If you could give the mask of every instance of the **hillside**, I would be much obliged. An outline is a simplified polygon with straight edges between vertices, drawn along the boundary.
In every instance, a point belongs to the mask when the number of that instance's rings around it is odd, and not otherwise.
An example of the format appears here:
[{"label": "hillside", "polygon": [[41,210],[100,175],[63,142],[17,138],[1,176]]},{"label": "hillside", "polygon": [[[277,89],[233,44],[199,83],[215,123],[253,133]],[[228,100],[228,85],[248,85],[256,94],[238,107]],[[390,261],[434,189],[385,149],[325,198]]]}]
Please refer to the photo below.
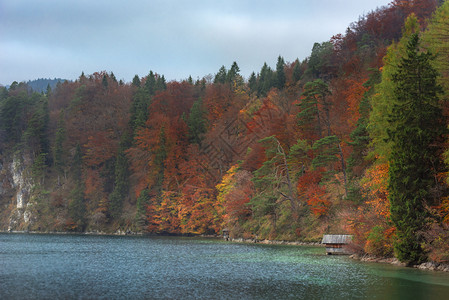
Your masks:
[{"label": "hillside", "polygon": [[125,231],[165,234],[218,234],[226,227],[232,237],[307,241],[319,239],[324,233],[345,233],[354,235],[353,247],[355,251],[384,256],[396,255],[402,261],[416,263],[428,259],[443,261],[449,259],[449,203],[447,184],[448,67],[449,46],[447,37],[449,2],[439,6],[435,0],[417,1],[394,1],[391,5],[371,12],[350,25],[347,31],[315,45],[309,57],[302,61],[287,62],[279,55],[274,70],[266,64],[246,80],[240,75],[237,61],[230,67],[221,67],[213,78],[166,82],[164,76],[151,71],[143,78],[135,77],[131,83],[118,82],[113,73],[100,72],[62,83],[44,93],[31,93],[27,83],[16,83],[0,92],[0,230],[12,230],[116,232]]}]

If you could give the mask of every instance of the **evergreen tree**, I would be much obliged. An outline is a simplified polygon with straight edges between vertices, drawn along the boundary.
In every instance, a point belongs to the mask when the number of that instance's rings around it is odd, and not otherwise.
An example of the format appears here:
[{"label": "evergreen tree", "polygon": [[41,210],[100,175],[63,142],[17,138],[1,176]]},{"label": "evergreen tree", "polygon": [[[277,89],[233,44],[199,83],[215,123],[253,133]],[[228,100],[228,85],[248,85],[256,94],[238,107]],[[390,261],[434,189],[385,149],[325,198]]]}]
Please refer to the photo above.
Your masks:
[{"label": "evergreen tree", "polygon": [[110,78],[114,81],[113,82],[117,83],[117,80],[113,72],[111,72],[110,74]]},{"label": "evergreen tree", "polygon": [[137,200],[137,205],[136,203],[137,208],[136,215],[136,222],[138,226],[142,229],[146,228],[147,221],[146,214],[148,205],[150,204],[150,200],[151,198],[148,189],[144,189],[140,194]]},{"label": "evergreen tree", "polygon": [[334,136],[327,136],[317,141],[313,144],[312,149],[316,151],[316,155],[312,161],[312,165],[314,168],[327,167],[331,165],[334,162],[338,160],[339,148],[338,149],[339,140],[337,136],[333,135]]},{"label": "evergreen tree", "polygon": [[166,81],[164,75],[157,77],[155,87],[155,91],[161,91],[166,90]]},{"label": "evergreen tree", "polygon": [[219,70],[217,74],[215,75],[214,82],[215,84],[220,83],[224,84],[226,82],[227,76],[227,71],[225,66],[223,65]]},{"label": "evergreen tree", "polygon": [[64,158],[64,149],[63,144],[65,140],[66,136],[66,134],[64,126],[64,111],[61,111],[58,122],[58,126],[55,137],[55,141],[53,153],[54,157],[53,163],[56,170],[58,174],[58,184],[59,182],[59,177],[60,175],[63,171],[65,165]]},{"label": "evergreen tree", "polygon": [[207,120],[205,117],[206,113],[202,107],[202,99],[197,99],[192,106],[187,122],[189,130],[189,141],[196,144],[200,145],[204,134],[206,133],[207,129],[206,124],[207,126]]},{"label": "evergreen tree", "polygon": [[369,114],[371,110],[370,98],[374,91],[373,87],[380,82],[381,78],[380,75],[382,74],[376,69],[371,69],[372,72],[368,81],[363,84],[369,90],[365,92],[359,105],[359,111],[360,117],[357,122],[356,128],[351,132],[350,136],[351,140],[348,144],[352,146],[353,150],[349,159],[348,160],[348,168],[351,172],[353,167],[363,165],[365,158],[367,154],[368,148],[370,141],[368,130]]},{"label": "evergreen tree", "polygon": [[41,153],[35,157],[34,160],[32,167],[32,174],[35,180],[41,184],[43,184],[46,170],[47,169],[46,160],[47,153]]},{"label": "evergreen tree", "polygon": [[122,148],[117,155],[115,167],[115,180],[114,189],[110,196],[110,214],[115,220],[119,219],[122,213],[123,201],[127,196],[129,188],[129,180],[128,161],[123,148]]},{"label": "evergreen tree", "polygon": [[274,72],[273,71],[265,62],[261,70],[258,82],[258,97],[262,97],[266,96],[270,89],[276,85],[275,80]]},{"label": "evergreen tree", "polygon": [[104,89],[107,89],[108,87],[108,79],[106,74],[104,74],[102,80],[102,84]]},{"label": "evergreen tree", "polygon": [[165,165],[168,154],[167,151],[167,140],[166,129],[164,125],[160,129],[158,139],[158,148],[153,151],[153,172],[155,176],[155,181],[153,187],[152,194],[155,194],[160,199],[162,192],[164,179]]},{"label": "evergreen tree", "polygon": [[271,230],[276,230],[277,223],[283,206],[288,208],[282,213],[290,215],[297,210],[297,199],[296,190],[293,186],[288,157],[278,139],[274,136],[270,136],[258,141],[263,144],[266,151],[266,160],[261,167],[254,172],[254,176],[252,180],[257,191],[255,195],[250,201],[254,215],[260,219],[269,218],[271,225]]},{"label": "evergreen tree", "polygon": [[299,81],[301,77],[302,74],[301,69],[300,63],[298,59],[297,59],[293,68],[292,77],[292,81],[295,83]]},{"label": "evergreen tree", "polygon": [[279,55],[276,67],[276,87],[280,90],[284,88],[286,80],[286,76],[285,74],[284,67],[285,63],[283,58],[280,56]]},{"label": "evergreen tree", "polygon": [[439,149],[435,146],[437,141],[445,131],[445,127],[442,112],[439,106],[439,97],[440,87],[436,84],[437,73],[430,63],[433,57],[429,52],[420,52],[420,40],[418,34],[414,33],[410,38],[406,48],[406,55],[402,57],[392,78],[395,86],[393,104],[388,120],[389,127],[388,136],[391,143],[391,153],[389,157],[390,166],[388,187],[390,203],[391,218],[397,229],[397,239],[394,246],[396,255],[400,261],[411,263],[420,263],[426,260],[426,255],[422,245],[424,238],[420,232],[424,229],[426,222],[425,204],[432,204],[431,189],[435,187],[435,181],[439,159]]},{"label": "evergreen tree", "polygon": [[423,34],[423,44],[425,44],[432,53],[437,53],[438,55],[434,61],[432,62],[437,71],[442,75],[437,79],[439,84],[442,85],[444,94],[443,96],[447,99],[449,96],[449,33],[448,29],[449,27],[449,1],[444,1],[444,3],[438,8],[433,16],[430,20],[426,30]]},{"label": "evergreen tree", "polygon": [[154,94],[156,90],[156,77],[154,73],[150,69],[150,72],[146,79],[145,84],[145,91],[150,95],[154,95]]},{"label": "evergreen tree", "polygon": [[35,157],[37,157],[43,153],[45,153],[46,161],[45,160],[46,165],[50,165],[51,161],[51,157],[47,156],[50,152],[50,144],[48,136],[49,113],[48,108],[48,104],[47,97],[41,94],[33,93],[30,99],[32,104],[34,104],[32,108],[34,110],[31,117],[28,121],[27,128],[23,134],[22,140],[26,147],[34,153]]},{"label": "evergreen tree", "polygon": [[251,95],[252,94],[256,92],[257,92],[257,78],[254,72],[252,72],[248,81],[248,86],[250,90]]},{"label": "evergreen tree", "polygon": [[141,84],[140,79],[138,75],[136,75],[133,77],[132,84],[132,85],[138,88],[140,88]]},{"label": "evergreen tree", "polygon": [[[327,99],[327,97],[330,93],[328,86],[325,82],[320,79],[318,79],[305,84],[301,102],[297,105],[300,107],[300,111],[297,115],[298,124],[305,132],[309,131],[316,135],[320,138],[326,135],[331,135],[330,128],[330,120],[329,116],[331,103]],[[325,126],[327,134],[322,135],[324,130],[323,126]],[[322,110],[319,109],[319,103],[322,108]]]},{"label": "evergreen tree", "polygon": [[236,79],[239,74],[240,70],[236,62],[234,61],[230,69],[227,74],[226,78],[226,82],[230,83],[232,84]]},{"label": "evergreen tree", "polygon": [[50,97],[52,90],[50,84],[47,84],[46,93],[45,93],[47,97]]},{"label": "evergreen tree", "polygon": [[148,111],[151,99],[151,97],[145,90],[145,88],[138,88],[136,92],[134,93],[133,97],[133,101],[131,105],[130,112],[130,119],[129,124],[132,129],[134,134],[136,133],[137,129],[145,125],[145,123],[147,120],[149,111]]},{"label": "evergreen tree", "polygon": [[[26,111],[29,106],[28,96],[26,92],[20,92],[17,94],[8,96],[4,101],[3,99],[0,109],[0,129],[4,130],[5,137],[4,139],[6,142],[19,143],[22,137],[22,132],[26,129],[27,125],[26,118]],[[9,90],[13,90],[17,85],[12,84]]]},{"label": "evergreen tree", "polygon": [[333,51],[333,44],[330,42],[325,42],[321,43],[315,43],[312,49],[312,52],[308,60],[308,67],[306,71],[306,74],[309,79],[315,79],[320,78],[325,79],[329,74],[330,70],[332,66],[332,62],[331,59]]},{"label": "evergreen tree", "polygon": [[73,178],[75,182],[75,186],[71,193],[71,197],[68,209],[69,215],[72,220],[74,224],[74,230],[80,231],[84,231],[86,224],[86,206],[84,196],[84,186],[82,178],[82,157],[81,148],[79,144],[77,144],[75,152],[73,159],[72,168],[72,172]]},{"label": "evergreen tree", "polygon": [[407,42],[411,35],[419,31],[419,22],[415,15],[411,14],[405,22],[403,36],[399,42],[395,43],[388,47],[387,52],[383,59],[384,63],[381,75],[382,79],[380,83],[376,85],[374,94],[370,100],[372,109],[369,115],[369,123],[367,127],[372,143],[374,149],[370,155],[377,157],[377,162],[385,162],[391,151],[391,142],[388,138],[387,128],[389,128],[388,117],[391,113],[392,105],[392,101],[395,97],[395,84],[392,79],[394,73],[401,57],[405,56]]}]

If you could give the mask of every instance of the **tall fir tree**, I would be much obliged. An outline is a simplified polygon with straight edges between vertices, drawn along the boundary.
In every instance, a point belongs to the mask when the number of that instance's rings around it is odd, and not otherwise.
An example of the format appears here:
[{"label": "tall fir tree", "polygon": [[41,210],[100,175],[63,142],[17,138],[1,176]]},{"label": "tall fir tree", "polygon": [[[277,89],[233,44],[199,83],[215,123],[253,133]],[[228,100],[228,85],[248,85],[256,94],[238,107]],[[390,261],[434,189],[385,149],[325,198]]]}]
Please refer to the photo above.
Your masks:
[{"label": "tall fir tree", "polygon": [[260,72],[259,78],[258,81],[258,96],[261,97],[265,97],[272,87],[276,84],[273,70],[266,64],[265,62]]},{"label": "tall fir tree", "polygon": [[124,200],[127,196],[129,188],[129,180],[128,161],[125,154],[124,149],[120,149],[116,159],[115,170],[115,180],[114,189],[109,198],[110,202],[110,207],[109,211],[111,216],[116,220],[119,219],[122,213],[123,204]]},{"label": "tall fir tree", "polygon": [[57,130],[55,135],[55,139],[53,151],[54,158],[53,159],[53,164],[58,174],[58,184],[60,184],[60,175],[63,173],[65,165],[64,156],[64,149],[63,144],[66,138],[66,132],[64,124],[64,111],[62,110],[59,117]]},{"label": "tall fir tree", "polygon": [[232,85],[237,79],[239,75],[240,69],[235,61],[234,61],[230,69],[227,73],[226,78],[226,82],[230,83]]},{"label": "tall fir tree", "polygon": [[250,90],[250,93],[253,94],[256,92],[257,92],[257,78],[255,74],[255,72],[252,72],[248,80],[248,86]]},{"label": "tall fir tree", "polygon": [[189,128],[189,132],[188,136],[191,143],[195,143],[201,146],[201,142],[203,137],[207,130],[207,125],[206,112],[202,106],[202,101],[203,100],[199,99],[193,103],[187,122],[188,128]]},{"label": "tall fir tree", "polygon": [[227,73],[228,73],[225,66],[223,65],[219,70],[217,74],[216,74],[214,78],[214,82],[215,84],[220,83],[224,84],[226,81],[227,77]]},{"label": "tall fir tree", "polygon": [[422,246],[424,239],[422,231],[426,224],[427,214],[425,208],[426,204],[433,205],[431,191],[435,186],[435,178],[438,171],[440,149],[435,145],[445,132],[445,128],[442,111],[439,106],[439,99],[438,95],[441,90],[436,81],[437,71],[432,67],[431,62],[434,56],[428,52],[420,52],[420,39],[417,33],[413,33],[410,38],[406,48],[406,55],[402,57],[392,78],[395,87],[392,110],[388,117],[389,130],[387,135],[391,143],[391,147],[388,189],[389,193],[391,218],[397,229],[397,239],[394,246],[396,255],[399,260],[411,264],[420,263],[426,260],[426,254]]},{"label": "tall fir tree", "polygon": [[138,88],[142,87],[141,86],[141,82],[139,77],[137,74],[133,77],[132,84],[132,85]]},{"label": "tall fir tree", "polygon": [[298,82],[301,78],[302,73],[301,69],[301,65],[298,59],[295,62],[293,69],[292,76],[292,80],[294,83]]},{"label": "tall fir tree", "polygon": [[86,224],[86,207],[84,195],[84,186],[82,178],[82,155],[81,148],[79,144],[77,144],[73,158],[72,169],[72,173],[75,184],[74,188],[71,192],[71,199],[69,203],[68,210],[70,218],[72,219],[73,225],[72,229],[78,231],[84,231]]},{"label": "tall fir tree", "polygon": [[283,58],[280,56],[279,56],[277,61],[276,68],[276,87],[280,90],[284,88],[286,80],[286,76],[285,74],[284,67],[285,63]]},{"label": "tall fir tree", "polygon": [[369,115],[369,123],[367,127],[372,143],[373,149],[369,156],[377,157],[377,163],[385,163],[388,156],[391,151],[391,147],[387,132],[388,124],[388,117],[391,113],[392,105],[391,99],[395,98],[395,84],[392,79],[392,77],[396,70],[396,67],[399,63],[400,58],[404,56],[406,52],[406,44],[411,35],[419,31],[419,23],[417,17],[412,14],[406,19],[403,31],[403,37],[396,43],[394,43],[388,47],[387,52],[383,59],[384,64],[381,75],[381,82],[374,87],[375,91],[370,100],[372,108]]}]

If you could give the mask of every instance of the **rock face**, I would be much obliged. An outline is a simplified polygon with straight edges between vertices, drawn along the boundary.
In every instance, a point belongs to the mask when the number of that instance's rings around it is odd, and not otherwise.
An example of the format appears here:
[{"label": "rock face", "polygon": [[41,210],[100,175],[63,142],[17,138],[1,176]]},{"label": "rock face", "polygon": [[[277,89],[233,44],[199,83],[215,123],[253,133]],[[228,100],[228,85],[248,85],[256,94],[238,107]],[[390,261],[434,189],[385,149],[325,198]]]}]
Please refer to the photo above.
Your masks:
[{"label": "rock face", "polygon": [[22,156],[15,156],[11,164],[10,169],[13,181],[12,182],[13,186],[16,190],[16,201],[18,209],[24,209],[28,201],[32,186],[32,184],[27,179],[26,172],[27,166],[31,164],[30,160],[24,155]]},{"label": "rock face", "polygon": [[3,211],[1,223],[9,230],[16,230],[23,229],[22,226],[27,226],[32,218],[31,211],[30,199],[33,183],[30,173],[32,162],[31,155],[21,153],[14,155],[12,159],[3,158],[0,161],[0,204]]}]

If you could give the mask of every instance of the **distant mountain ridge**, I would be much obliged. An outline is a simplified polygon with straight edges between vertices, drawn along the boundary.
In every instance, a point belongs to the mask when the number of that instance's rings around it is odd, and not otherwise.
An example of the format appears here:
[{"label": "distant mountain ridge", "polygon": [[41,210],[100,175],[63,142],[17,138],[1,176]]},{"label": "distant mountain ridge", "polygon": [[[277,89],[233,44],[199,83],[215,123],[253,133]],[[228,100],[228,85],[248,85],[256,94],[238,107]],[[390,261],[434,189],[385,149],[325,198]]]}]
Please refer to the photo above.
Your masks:
[{"label": "distant mountain ridge", "polygon": [[[33,80],[29,80],[25,83],[27,84],[29,88],[36,92],[46,92],[48,85],[53,89],[57,86],[58,83],[62,83],[66,81],[70,81],[70,80],[59,78],[49,79],[51,78],[40,78],[38,79]],[[11,85],[6,85],[0,84],[0,87],[4,87],[8,89],[9,89]]]},{"label": "distant mountain ridge", "polygon": [[27,83],[28,86],[32,88],[33,91],[38,92],[45,92],[47,89],[48,84],[53,90],[59,82],[62,83],[68,80],[65,79],[57,78],[52,79],[48,78],[49,79],[43,78],[38,78],[40,79],[33,80],[29,80]]}]

